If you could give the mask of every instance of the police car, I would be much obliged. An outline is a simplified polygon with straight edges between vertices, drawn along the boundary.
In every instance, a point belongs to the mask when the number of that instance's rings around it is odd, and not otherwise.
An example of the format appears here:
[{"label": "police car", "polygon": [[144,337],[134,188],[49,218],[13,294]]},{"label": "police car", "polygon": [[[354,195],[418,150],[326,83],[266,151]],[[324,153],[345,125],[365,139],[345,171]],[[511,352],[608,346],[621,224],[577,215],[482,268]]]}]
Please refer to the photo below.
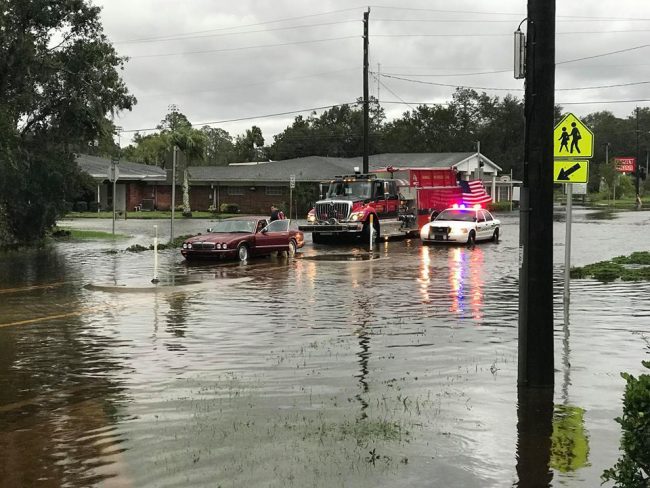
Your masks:
[{"label": "police car", "polygon": [[420,236],[423,243],[466,243],[471,245],[479,241],[491,240],[496,242],[499,238],[500,228],[500,221],[494,218],[490,212],[478,205],[470,207],[456,204],[441,212],[428,223],[423,226],[420,232]]}]

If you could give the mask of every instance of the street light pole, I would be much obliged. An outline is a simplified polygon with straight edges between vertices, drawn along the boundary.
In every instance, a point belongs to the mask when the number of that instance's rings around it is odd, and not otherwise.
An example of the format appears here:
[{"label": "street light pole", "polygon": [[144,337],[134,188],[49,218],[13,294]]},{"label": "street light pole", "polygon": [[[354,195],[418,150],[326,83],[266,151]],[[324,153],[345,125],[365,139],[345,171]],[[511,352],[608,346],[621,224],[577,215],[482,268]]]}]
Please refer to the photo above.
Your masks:
[{"label": "street light pole", "polygon": [[175,196],[176,174],[177,150],[176,145],[173,148],[172,172],[171,193],[171,214],[170,237],[170,242],[174,241],[174,223],[175,201]]}]

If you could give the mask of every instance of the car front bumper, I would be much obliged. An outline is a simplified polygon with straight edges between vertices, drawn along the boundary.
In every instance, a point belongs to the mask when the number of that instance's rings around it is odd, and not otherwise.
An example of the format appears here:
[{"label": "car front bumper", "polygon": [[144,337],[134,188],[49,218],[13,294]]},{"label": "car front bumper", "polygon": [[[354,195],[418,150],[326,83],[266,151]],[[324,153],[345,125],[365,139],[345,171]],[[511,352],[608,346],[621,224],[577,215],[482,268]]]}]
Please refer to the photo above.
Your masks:
[{"label": "car front bumper", "polygon": [[237,253],[236,249],[214,250],[205,250],[185,249],[181,249],[181,254],[187,259],[233,259],[237,257]]},{"label": "car front bumper", "polygon": [[325,223],[319,223],[300,225],[299,229],[304,232],[320,232],[343,233],[348,233],[346,232],[355,233],[363,231],[363,222],[340,222],[335,224]]},{"label": "car front bumper", "polygon": [[431,229],[427,228],[423,228],[420,237],[422,242],[433,243],[466,243],[468,240],[468,233],[458,232],[440,233],[436,233]]}]

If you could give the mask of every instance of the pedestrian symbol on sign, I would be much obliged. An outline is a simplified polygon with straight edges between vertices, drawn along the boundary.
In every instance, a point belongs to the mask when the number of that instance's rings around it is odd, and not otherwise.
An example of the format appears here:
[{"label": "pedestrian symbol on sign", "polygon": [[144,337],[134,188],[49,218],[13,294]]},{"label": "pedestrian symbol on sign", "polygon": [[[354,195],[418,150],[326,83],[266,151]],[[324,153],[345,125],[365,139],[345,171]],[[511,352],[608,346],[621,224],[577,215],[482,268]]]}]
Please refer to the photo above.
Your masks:
[{"label": "pedestrian symbol on sign", "polygon": [[578,156],[581,158],[589,158],[593,157],[593,151],[594,137],[592,132],[574,115],[569,113],[555,126],[554,135],[554,158],[570,158]]}]

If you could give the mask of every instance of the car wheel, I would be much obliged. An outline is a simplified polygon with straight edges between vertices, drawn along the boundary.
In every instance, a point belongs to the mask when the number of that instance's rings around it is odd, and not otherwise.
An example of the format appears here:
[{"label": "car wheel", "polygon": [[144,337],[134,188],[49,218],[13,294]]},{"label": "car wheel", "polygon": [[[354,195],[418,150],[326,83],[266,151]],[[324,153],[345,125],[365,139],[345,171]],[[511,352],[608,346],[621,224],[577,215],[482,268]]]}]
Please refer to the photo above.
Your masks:
[{"label": "car wheel", "polygon": [[237,255],[240,261],[247,261],[247,260],[249,256],[249,250],[247,245],[246,244],[242,244],[238,247],[237,251]]},{"label": "car wheel", "polygon": [[287,254],[288,257],[294,257],[296,253],[297,245],[295,241],[294,240],[290,240],[289,243]]},{"label": "car wheel", "polygon": [[496,228],[494,231],[492,238],[493,243],[494,242],[498,242],[499,238],[499,228]]},{"label": "car wheel", "polygon": [[474,246],[476,243],[476,235],[474,231],[473,230],[469,233],[468,237],[467,244],[469,246]]}]

